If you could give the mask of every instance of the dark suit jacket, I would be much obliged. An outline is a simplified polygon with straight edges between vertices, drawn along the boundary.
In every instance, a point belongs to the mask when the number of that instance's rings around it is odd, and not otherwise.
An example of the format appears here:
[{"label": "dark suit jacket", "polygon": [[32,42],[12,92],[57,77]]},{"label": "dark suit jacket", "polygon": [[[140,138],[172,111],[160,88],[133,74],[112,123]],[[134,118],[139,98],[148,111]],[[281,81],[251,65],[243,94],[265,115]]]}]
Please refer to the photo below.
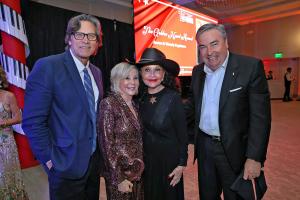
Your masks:
[{"label": "dark suit jacket", "polygon": [[[221,90],[219,108],[219,124],[222,144],[229,162],[235,172],[239,173],[243,167],[247,157],[263,163],[266,159],[266,155],[271,123],[270,97],[267,83],[264,72],[263,64],[261,60],[236,54],[230,53],[228,62]],[[188,119],[193,119],[195,123],[195,158],[201,159],[205,156],[201,138],[204,135],[200,133],[199,125],[201,110],[203,91],[206,75],[204,71],[204,64],[196,66],[193,70],[192,77],[191,90],[188,103],[186,104],[186,108]],[[201,155],[196,154],[198,148]]]},{"label": "dark suit jacket", "polygon": [[[28,78],[25,93],[25,106],[24,106],[22,127],[29,140],[32,150],[39,161],[43,164],[50,160],[52,161],[54,170],[63,177],[70,178],[79,178],[83,176],[87,169],[90,157],[92,153],[92,143],[93,123],[84,87],[74,61],[69,51],[63,53],[39,59],[36,63]],[[98,102],[101,100],[103,95],[101,71],[90,63],[90,67],[99,90],[99,97]]]}]

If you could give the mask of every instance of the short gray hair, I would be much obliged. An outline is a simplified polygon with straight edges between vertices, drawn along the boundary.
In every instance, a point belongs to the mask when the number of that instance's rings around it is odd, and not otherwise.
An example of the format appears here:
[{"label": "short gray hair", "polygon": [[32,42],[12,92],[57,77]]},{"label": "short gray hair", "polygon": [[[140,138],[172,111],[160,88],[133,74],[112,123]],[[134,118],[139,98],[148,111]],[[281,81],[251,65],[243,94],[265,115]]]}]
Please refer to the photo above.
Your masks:
[{"label": "short gray hair", "polygon": [[138,75],[138,71],[137,67],[126,62],[121,62],[113,67],[111,71],[111,75],[110,79],[111,85],[111,91],[114,92],[119,93],[120,91],[119,85],[120,81],[121,80],[127,77],[132,69],[134,69],[137,71],[137,75]]},{"label": "short gray hair", "polygon": [[102,31],[100,22],[96,17],[86,14],[83,14],[75,16],[69,20],[66,31],[65,40],[65,44],[69,45],[68,44],[68,43],[72,34],[77,31],[81,28],[81,21],[86,21],[90,22],[94,25],[96,30],[97,39],[99,42],[102,36]]},{"label": "short gray hair", "polygon": [[225,41],[227,38],[227,36],[224,25],[220,24],[219,24],[207,23],[209,24],[205,24],[201,26],[198,30],[196,34],[196,40],[198,39],[201,34],[207,31],[214,29],[219,31],[224,39]]}]

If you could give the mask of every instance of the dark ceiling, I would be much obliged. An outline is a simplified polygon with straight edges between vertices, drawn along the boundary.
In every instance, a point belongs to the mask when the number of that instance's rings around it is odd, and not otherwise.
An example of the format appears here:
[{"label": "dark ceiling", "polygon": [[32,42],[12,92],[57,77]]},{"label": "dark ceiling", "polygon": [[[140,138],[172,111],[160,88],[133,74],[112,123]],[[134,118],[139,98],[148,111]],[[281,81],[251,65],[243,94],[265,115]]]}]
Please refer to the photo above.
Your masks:
[{"label": "dark ceiling", "polygon": [[218,19],[220,23],[233,26],[238,25],[243,25],[271,20],[290,16],[295,15],[300,15],[300,0],[168,0],[170,1],[183,6],[202,13]]}]

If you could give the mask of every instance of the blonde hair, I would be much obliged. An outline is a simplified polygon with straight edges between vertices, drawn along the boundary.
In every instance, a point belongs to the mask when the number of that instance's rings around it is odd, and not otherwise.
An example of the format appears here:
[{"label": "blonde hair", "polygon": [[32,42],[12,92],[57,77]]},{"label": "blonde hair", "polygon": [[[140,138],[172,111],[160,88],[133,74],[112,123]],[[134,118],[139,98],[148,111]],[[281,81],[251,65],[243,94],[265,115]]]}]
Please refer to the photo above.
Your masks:
[{"label": "blonde hair", "polygon": [[0,79],[1,83],[0,84],[0,88],[5,89],[7,89],[9,85],[9,83],[8,83],[5,71],[4,71],[2,66],[0,64]]},{"label": "blonde hair", "polygon": [[137,67],[126,62],[121,62],[113,67],[111,71],[110,81],[111,83],[111,91],[114,92],[119,93],[120,91],[119,85],[120,81],[121,80],[127,77],[132,69],[136,70],[138,74],[138,70]]}]

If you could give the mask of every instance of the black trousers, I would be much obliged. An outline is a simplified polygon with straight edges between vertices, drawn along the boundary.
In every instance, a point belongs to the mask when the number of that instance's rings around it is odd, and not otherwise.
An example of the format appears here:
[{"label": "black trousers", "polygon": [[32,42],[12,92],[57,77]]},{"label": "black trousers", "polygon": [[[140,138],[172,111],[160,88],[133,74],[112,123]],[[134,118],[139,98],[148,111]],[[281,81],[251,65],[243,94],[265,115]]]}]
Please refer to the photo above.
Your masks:
[{"label": "black trousers", "polygon": [[197,148],[198,162],[198,174],[199,190],[200,200],[221,200],[221,194],[223,190],[224,200],[237,200],[241,199],[230,189],[230,187],[239,174],[235,174],[228,162],[224,150],[220,141],[214,140],[209,136],[202,133],[204,137],[198,137],[198,139],[203,141],[197,141],[198,145],[205,145],[200,148]]},{"label": "black trousers", "polygon": [[285,90],[283,100],[287,101],[291,100],[290,94],[290,90],[291,84],[289,83],[290,84],[285,84]]},{"label": "black trousers", "polygon": [[57,175],[56,171],[51,169],[48,175],[49,186],[50,198],[52,200],[99,200],[100,176],[100,154],[98,148],[93,154],[90,159],[88,168],[86,174],[82,178],[78,179],[67,179]]}]

